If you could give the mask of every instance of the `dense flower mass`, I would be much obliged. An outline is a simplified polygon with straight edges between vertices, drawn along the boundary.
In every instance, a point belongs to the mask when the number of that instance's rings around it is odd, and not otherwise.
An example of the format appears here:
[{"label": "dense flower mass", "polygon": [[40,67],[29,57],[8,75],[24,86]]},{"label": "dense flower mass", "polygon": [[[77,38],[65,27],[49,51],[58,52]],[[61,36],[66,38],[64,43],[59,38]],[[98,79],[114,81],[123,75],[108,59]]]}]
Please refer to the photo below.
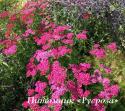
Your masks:
[{"label": "dense flower mass", "polygon": [[[52,100],[56,99],[61,100],[61,98],[67,94],[67,92],[71,93],[71,98],[74,102],[75,101],[84,97],[88,97],[94,92],[88,88],[87,87],[98,83],[102,84],[103,88],[101,92],[96,95],[95,98],[102,99],[110,99],[113,97],[117,96],[119,91],[119,87],[116,85],[112,85],[110,84],[110,80],[108,78],[104,78],[102,74],[100,69],[95,69],[95,70],[92,75],[91,73],[90,75],[89,70],[91,70],[92,66],[92,64],[88,63],[84,63],[82,62],[78,64],[66,64],[69,66],[67,67],[62,66],[61,61],[60,63],[60,58],[65,56],[69,56],[73,53],[74,37],[76,37],[79,41],[79,39],[86,40],[87,38],[86,31],[83,31],[83,32],[76,35],[70,32],[71,28],[68,26],[59,26],[55,25],[54,27],[50,27],[50,30],[45,31],[40,37],[35,37],[34,41],[38,44],[37,45],[41,46],[39,50],[37,50],[31,58],[27,66],[27,77],[32,76],[38,76],[39,73],[41,76],[46,78],[46,82],[41,81],[37,81],[35,85],[37,87],[33,90],[29,89],[28,91],[28,95],[32,95],[33,98],[35,96],[37,99],[42,97],[47,96],[46,91],[48,89],[50,90],[50,94],[49,96],[51,100]],[[38,106],[40,105],[36,104],[30,104],[27,106],[31,109],[35,109],[32,107],[38,107],[37,111],[45,110],[50,111],[53,106],[53,111],[60,111],[62,108],[63,103],[48,103],[42,106]],[[105,49],[100,46],[99,44],[95,44],[93,48],[90,52],[90,54],[95,56],[98,60],[99,59],[106,57],[106,53]],[[102,103],[98,103],[96,106],[93,102],[89,108],[93,111],[100,111],[100,110],[104,111],[106,106]],[[107,67],[103,64],[98,64],[100,68],[102,68],[107,74],[111,73],[111,69]],[[68,71],[71,70],[72,72],[71,79],[69,79],[69,75]],[[23,105],[26,109],[27,107],[26,102],[24,102]],[[37,92],[38,93],[33,96],[32,94],[35,92]],[[113,49],[110,45],[110,49]]]},{"label": "dense flower mass", "polygon": [[[87,35],[87,31],[83,30],[82,32],[77,33],[73,33],[71,26],[67,25],[60,25],[52,22],[48,16],[48,20],[42,20],[42,14],[44,19],[43,13],[49,4],[43,0],[38,0],[37,2],[33,1],[30,1],[25,4],[25,8],[23,8],[19,14],[21,22],[26,26],[25,30],[19,35],[15,34],[14,39],[11,40],[11,33],[13,30],[14,25],[13,21],[17,20],[14,15],[8,18],[13,24],[8,24],[7,27],[6,37],[5,40],[0,40],[0,43],[3,47],[2,51],[6,56],[15,54],[18,50],[18,45],[22,39],[23,40],[28,41],[26,40],[31,39],[37,47],[37,50],[33,54],[29,60],[26,66],[26,78],[33,78],[27,90],[27,97],[33,97],[37,100],[42,98],[47,97],[52,100],[56,99],[60,100],[67,97],[73,101],[77,106],[77,100],[81,99],[85,97],[92,98],[92,100],[96,99],[111,99],[117,96],[120,90],[117,84],[112,85],[108,77],[106,79],[105,75],[111,74],[112,70],[107,66],[103,64],[97,64],[98,67],[95,68],[93,64],[89,62],[83,61],[83,60],[80,54],[83,52],[77,54],[75,51],[77,50],[76,48],[81,40],[83,42],[88,40],[89,36]],[[62,111],[64,103],[46,103],[42,104],[29,102],[28,100],[25,100],[22,105],[26,109],[30,109],[33,111]],[[88,54],[92,55],[94,59],[100,60],[106,57],[106,49],[100,46],[99,44],[95,44]],[[104,103],[96,103],[94,102],[89,105],[85,105],[92,111],[105,111],[106,107]],[[32,24],[34,26],[35,14],[38,11],[41,18],[40,25],[40,29],[36,30],[32,28]],[[108,45],[107,44],[107,48],[115,53],[117,49],[116,43],[112,43]],[[8,12],[0,13],[0,17],[4,18],[8,16]],[[94,85],[102,90],[98,92],[98,93],[94,95],[96,93],[96,89],[92,88]],[[71,62],[72,58],[74,60],[78,59],[78,62]],[[79,48],[83,48],[82,44]],[[40,13],[39,10],[39,6],[40,8]],[[76,45],[76,41],[78,42]],[[100,85],[97,84],[102,84]]]}]

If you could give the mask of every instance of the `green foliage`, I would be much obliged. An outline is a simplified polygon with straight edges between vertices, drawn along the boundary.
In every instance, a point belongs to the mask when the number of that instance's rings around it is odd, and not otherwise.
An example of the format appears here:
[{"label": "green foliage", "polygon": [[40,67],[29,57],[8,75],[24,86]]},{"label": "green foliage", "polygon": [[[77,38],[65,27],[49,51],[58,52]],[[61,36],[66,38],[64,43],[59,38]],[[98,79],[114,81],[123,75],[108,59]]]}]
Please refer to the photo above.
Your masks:
[{"label": "green foliage", "polygon": [[28,84],[30,84],[29,80],[27,79],[25,73],[26,75],[26,68],[25,70],[26,65],[28,62],[28,60],[33,54],[36,49],[36,45],[34,44],[32,40],[27,40],[29,41],[21,41],[19,45],[18,44],[19,51],[15,54],[17,55],[7,57],[2,55],[0,55],[0,68],[1,66],[0,75],[0,98],[1,102],[0,103],[1,111],[12,111],[13,109],[17,109],[21,111],[23,111],[22,106],[22,101],[24,101],[26,96],[26,91]]},{"label": "green foliage", "polygon": [[[9,10],[9,11],[12,11],[13,12],[14,11],[14,12],[16,11],[22,7],[23,2],[26,2],[26,0],[0,0],[0,12]],[[15,10],[15,7],[17,10]],[[18,5],[18,8],[17,5]],[[19,5],[18,4],[19,4]],[[14,8],[14,9],[13,8]]]},{"label": "green foliage", "polygon": [[82,16],[78,16],[78,8],[76,7],[71,7],[71,9],[70,10],[65,7],[62,6],[64,5],[58,4],[52,4],[51,14],[54,21],[55,22],[58,24],[68,25],[72,26],[73,32],[76,34],[84,29],[88,31],[89,39],[88,43],[86,43],[90,46],[86,48],[89,49],[90,49],[90,48],[93,44],[95,42],[99,42],[103,44],[108,43],[108,41],[112,41],[113,39],[112,40],[112,35],[110,31],[110,27],[107,23],[106,21],[102,21],[102,18],[97,18],[93,15],[91,15],[91,17],[87,19],[83,19]]},{"label": "green foliage", "polygon": [[125,78],[125,65],[124,60],[125,62],[124,56],[125,56],[123,52],[120,50],[117,51],[117,53],[112,53],[111,51],[107,50],[107,57],[105,59],[101,60],[97,60],[95,59],[96,60],[92,59],[94,60],[91,59],[92,63],[93,61],[93,65],[101,64],[102,63],[106,63],[106,66],[111,67],[112,71],[112,73],[108,75],[107,75],[113,83],[115,83],[119,84],[119,85],[121,89],[120,88],[120,93],[118,97],[116,98],[118,101],[118,102],[109,106],[108,105],[107,111],[116,111],[121,110],[119,111],[124,111],[125,107],[124,100],[125,102],[125,80],[124,82]]}]

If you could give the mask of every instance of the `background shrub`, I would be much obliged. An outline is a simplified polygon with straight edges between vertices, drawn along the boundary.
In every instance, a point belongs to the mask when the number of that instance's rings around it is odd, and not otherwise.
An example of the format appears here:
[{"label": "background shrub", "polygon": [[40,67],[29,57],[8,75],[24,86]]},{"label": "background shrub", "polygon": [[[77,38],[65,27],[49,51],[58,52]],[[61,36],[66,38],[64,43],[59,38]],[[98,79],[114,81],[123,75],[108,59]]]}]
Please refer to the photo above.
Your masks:
[{"label": "background shrub", "polygon": [[[120,47],[121,45],[124,50],[124,48],[125,40],[124,42],[125,36],[124,38],[125,31],[124,33],[125,27],[125,7],[125,1],[123,0],[57,0],[55,1],[58,5],[58,3],[62,5],[67,9],[65,10],[71,10],[69,11],[75,10],[74,7],[77,7],[77,14],[76,12],[77,18],[78,18],[87,13],[90,13],[99,24],[95,24],[99,26],[99,27],[104,26],[103,24],[105,24],[105,27],[103,27],[103,29],[108,28],[107,32],[105,33],[110,33],[111,38],[119,44]],[[74,18],[76,17],[75,15]],[[54,4],[54,1],[53,2]]]}]

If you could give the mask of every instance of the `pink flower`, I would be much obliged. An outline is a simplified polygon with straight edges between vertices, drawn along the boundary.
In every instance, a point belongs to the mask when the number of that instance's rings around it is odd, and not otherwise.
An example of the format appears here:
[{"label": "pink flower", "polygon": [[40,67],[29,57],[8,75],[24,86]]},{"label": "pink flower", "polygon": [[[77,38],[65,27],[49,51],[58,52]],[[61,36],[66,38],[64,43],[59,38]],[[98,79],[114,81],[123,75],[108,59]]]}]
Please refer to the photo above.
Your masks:
[{"label": "pink flower", "polygon": [[31,29],[27,29],[26,32],[27,33],[34,35],[36,33]]},{"label": "pink flower", "polygon": [[22,10],[21,14],[25,15],[29,15],[34,11],[37,9],[33,7],[33,8],[28,9],[24,10]]},{"label": "pink flower", "polygon": [[113,86],[106,87],[103,92],[102,90],[98,96],[101,98],[105,99],[109,99],[113,97],[113,96],[117,96],[119,92],[119,88],[118,85],[111,85]]},{"label": "pink flower", "polygon": [[91,64],[87,63],[80,63],[80,69],[85,72],[89,69],[91,68]]},{"label": "pink flower", "polygon": [[52,99],[58,99],[62,96],[64,95],[67,90],[64,84],[60,85],[62,86],[58,85],[52,85],[51,88],[53,92],[52,95]]},{"label": "pink flower", "polygon": [[26,76],[28,77],[32,76],[33,78],[35,76],[37,72],[36,67],[32,62],[29,62],[27,65],[27,71]]},{"label": "pink flower", "polygon": [[39,111],[50,111],[50,110],[47,105],[43,105],[40,109]]},{"label": "pink flower", "polygon": [[105,51],[104,49],[100,48],[94,48],[96,49],[92,49],[90,52],[91,55],[95,56],[99,59],[104,58],[106,56]]},{"label": "pink flower", "polygon": [[72,39],[74,34],[72,33],[68,33],[66,37],[68,38],[66,39]]},{"label": "pink flower", "polygon": [[62,57],[63,56],[69,53],[71,53],[72,50],[68,48],[65,46],[60,46],[60,47],[52,49],[51,51],[51,55],[56,58]]},{"label": "pink flower", "polygon": [[63,36],[55,34],[54,33],[52,37],[54,38],[52,39],[59,40],[61,39],[64,38]]},{"label": "pink flower", "polygon": [[109,74],[113,71],[109,68],[105,68],[104,71],[105,69],[106,74]]},{"label": "pink flower", "polygon": [[120,90],[118,85],[112,85],[110,88],[113,96],[117,96],[119,92],[119,90]]},{"label": "pink flower", "polygon": [[37,104],[37,100],[41,98],[41,94],[36,94],[28,98],[28,103],[31,108],[32,106]]},{"label": "pink flower", "polygon": [[48,51],[41,50],[37,50],[35,54],[34,53],[34,57],[38,60],[36,61],[40,61],[38,62],[46,60],[51,56],[51,53]]},{"label": "pink flower", "polygon": [[86,32],[81,32],[83,33],[80,33],[76,35],[78,39],[81,39],[86,40],[87,38],[87,36]]},{"label": "pink flower", "polygon": [[47,83],[45,82],[37,81],[35,85],[36,86],[35,91],[36,93],[37,91],[40,95],[44,96],[42,95],[45,95],[45,91],[44,91],[47,86]]},{"label": "pink flower", "polygon": [[[54,103],[54,101],[55,100],[51,99],[53,102],[49,102],[48,105],[48,107],[52,107],[53,109],[53,111],[61,111],[62,107],[62,103],[60,102]],[[61,101],[61,99],[56,100],[59,101]]]},{"label": "pink flower", "polygon": [[30,109],[33,111],[39,111],[40,110],[40,106],[36,103],[30,105]]},{"label": "pink flower", "polygon": [[47,49],[51,48],[51,44],[45,44],[47,45],[43,45],[42,48],[44,50],[49,50]]},{"label": "pink flower", "polygon": [[[95,103],[92,103],[91,107],[90,108],[91,111],[106,111],[105,108],[104,104],[102,103],[96,103],[97,100],[95,99]],[[94,99],[92,100],[93,102],[94,100]]]},{"label": "pink flower", "polygon": [[28,101],[24,101],[22,104],[22,105],[24,108],[28,108],[29,104],[28,106]]},{"label": "pink flower", "polygon": [[53,65],[52,66],[52,70],[50,74],[48,76],[49,84],[64,84],[64,82],[66,78],[67,74],[66,76],[66,70],[62,67],[61,66],[59,62],[58,61],[54,61]]},{"label": "pink flower", "polygon": [[31,29],[27,29],[23,35],[24,37],[28,37],[30,34],[34,35],[35,33],[36,32]]},{"label": "pink flower", "polygon": [[85,13],[82,15],[83,19],[87,20],[88,19],[93,15],[89,13]]},{"label": "pink flower", "polygon": [[114,43],[109,43],[111,44],[107,45],[107,48],[111,50],[112,52],[116,52],[117,50],[117,46],[115,42],[112,42]]},{"label": "pink flower", "polygon": [[48,4],[47,1],[46,3],[42,3],[40,7],[40,9],[45,10],[47,8]]},{"label": "pink flower", "polygon": [[70,28],[70,26],[63,25],[65,26],[59,26],[54,29],[54,34],[57,35],[58,35],[66,30],[69,30]]},{"label": "pink flower", "polygon": [[[33,23],[33,19],[31,17],[27,22],[27,24],[31,25]],[[34,34],[33,33],[33,35],[34,35]]]},{"label": "pink flower", "polygon": [[73,40],[64,39],[63,41],[62,39],[62,43],[73,45]]},{"label": "pink flower", "polygon": [[78,77],[78,73],[82,72],[81,71],[80,67],[78,67],[80,66],[75,64],[71,64],[70,63],[69,68],[72,69],[72,73],[73,72],[75,77],[77,78]]},{"label": "pink flower", "polygon": [[3,53],[6,55],[10,55],[15,54],[17,50],[17,46],[15,45],[13,45],[8,48],[3,50]]},{"label": "pink flower", "polygon": [[76,78],[79,86],[80,88],[83,84],[84,85],[86,86],[90,84],[90,74],[86,73],[79,73],[78,76],[78,78]]},{"label": "pink flower", "polygon": [[9,12],[7,11],[2,11],[4,12],[0,13],[0,18],[4,18],[8,16],[9,14]]},{"label": "pink flower", "polygon": [[32,96],[34,93],[34,89],[28,89],[28,96]]},{"label": "pink flower", "polygon": [[88,97],[89,96],[91,92],[89,90],[85,90],[84,95],[83,93],[83,97]]},{"label": "pink flower", "polygon": [[37,70],[39,70],[41,74],[42,75],[46,75],[46,74],[49,69],[49,65],[50,67],[49,62],[48,60],[44,60],[40,62],[37,66]]},{"label": "pink flower", "polygon": [[100,44],[94,44],[93,48],[99,48],[100,46]]},{"label": "pink flower", "polygon": [[107,72],[105,73],[108,74],[112,72],[112,70],[108,67],[107,67],[103,64],[98,65],[105,70],[103,71]]},{"label": "pink flower", "polygon": [[102,83],[102,79],[103,80],[101,72],[97,69],[93,72],[95,73],[91,76],[91,83],[99,83],[97,82]]},{"label": "pink flower", "polygon": [[105,89],[106,88],[110,86],[110,80],[107,78],[103,78],[102,83]]},{"label": "pink flower", "polygon": [[17,17],[16,18],[16,14],[12,15],[11,15],[9,19],[11,21],[15,21]]},{"label": "pink flower", "polygon": [[78,88],[77,90],[80,97],[80,98],[87,97],[90,95],[90,91],[88,90],[83,90],[82,88]]},{"label": "pink flower", "polygon": [[59,56],[58,52],[58,48],[52,48],[54,49],[50,49],[52,50],[50,51],[52,56],[55,58],[58,58]]},{"label": "pink flower", "polygon": [[71,92],[71,96],[73,100],[77,100],[78,98],[78,94],[77,87],[75,83],[76,82],[74,82],[71,80],[70,79],[67,83],[67,87],[70,92]]},{"label": "pink flower", "polygon": [[35,40],[38,46],[39,45],[44,45],[51,39],[52,35],[49,33],[44,33],[40,38],[39,40],[39,38],[35,39]]},{"label": "pink flower", "polygon": [[68,53],[71,53],[71,49],[70,49],[65,46],[62,46],[58,47],[58,52],[59,56],[63,56]]},{"label": "pink flower", "polygon": [[62,104],[60,103],[56,103],[58,104],[54,104],[54,110],[52,111],[61,111],[62,107]]}]

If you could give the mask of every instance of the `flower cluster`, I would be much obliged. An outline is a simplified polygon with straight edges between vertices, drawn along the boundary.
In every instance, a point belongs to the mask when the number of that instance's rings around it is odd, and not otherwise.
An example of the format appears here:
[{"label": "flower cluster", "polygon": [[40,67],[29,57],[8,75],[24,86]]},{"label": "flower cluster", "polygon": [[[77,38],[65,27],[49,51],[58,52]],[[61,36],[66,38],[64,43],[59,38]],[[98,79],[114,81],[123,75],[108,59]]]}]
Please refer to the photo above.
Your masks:
[{"label": "flower cluster", "polygon": [[[77,39],[78,41],[83,40],[83,41],[88,39],[86,31],[82,31],[82,33],[76,34],[75,36],[75,34],[71,32],[71,27],[66,25],[62,26],[59,26],[53,23],[47,23],[46,25],[50,27],[46,30],[42,30],[43,33],[37,37],[34,37],[34,42],[35,40],[36,44],[40,46],[40,49],[37,50],[31,58],[27,66],[27,71],[26,76],[29,77],[41,76],[45,78],[46,78],[46,80],[36,81],[35,88],[36,89],[28,89],[28,96],[37,98],[37,99],[41,98],[48,97],[52,100],[56,99],[60,100],[62,99],[60,98],[65,97],[68,91],[71,95],[71,100],[76,101],[84,97],[88,97],[93,94],[94,90],[95,89],[91,90],[90,91],[89,86],[94,85],[99,83],[102,84],[103,88],[95,97],[95,98],[106,99],[110,99],[113,97],[117,96],[119,91],[119,87],[116,85],[112,85],[110,84],[110,80],[104,76],[106,74],[102,74],[101,70],[99,69],[95,69],[92,75],[90,72],[92,65],[93,64],[81,62],[78,64],[68,64],[68,67],[63,67],[59,59],[65,56],[70,56],[73,52],[73,45],[75,44],[74,39]],[[23,105],[25,108],[29,108],[35,111],[49,111],[53,109],[53,111],[60,111],[62,108],[63,104],[61,103],[47,103],[41,106],[39,103],[34,103],[32,104],[27,101],[24,101]],[[99,59],[106,57],[106,52],[99,44],[95,44],[93,48],[90,52],[91,55],[93,55]],[[105,105],[101,103],[102,104],[95,105],[93,102],[90,106],[91,111],[100,111],[100,109],[105,110]],[[102,64],[99,64],[100,68],[104,69],[106,73],[111,73],[111,69]],[[71,80],[69,76],[69,71],[72,71]],[[112,49],[112,43],[111,45],[110,43],[110,48],[108,44],[107,48]],[[47,93],[48,89],[50,94],[48,96]]]},{"label": "flower cluster", "polygon": [[4,46],[3,53],[3,54],[7,55],[11,55],[15,54],[17,50],[17,45],[16,47],[17,42],[9,39],[5,39],[7,40],[2,40],[1,39],[0,44]]},{"label": "flower cluster", "polygon": [[106,56],[105,51],[103,48],[101,48],[99,44],[95,44],[94,46],[94,50],[93,48],[90,52],[91,55],[95,56],[100,59],[105,57]]},{"label": "flower cluster", "polygon": [[[75,40],[79,41],[83,41],[88,40],[87,31],[84,30],[77,34],[72,32],[72,27],[65,25],[58,25],[50,21],[46,20],[41,20],[40,24],[41,26],[39,30],[32,29],[32,25],[34,22],[35,13],[40,6],[41,11],[40,11],[39,15],[42,15],[44,11],[48,5],[48,2],[44,2],[44,0],[38,0],[37,2],[33,1],[30,1],[26,3],[24,8],[21,10],[20,15],[21,22],[26,25],[25,31],[20,35],[15,34],[13,41],[10,38],[12,29],[13,29],[16,18],[13,14],[9,19],[12,23],[7,24],[6,40],[0,40],[0,44],[4,45],[3,53],[6,55],[10,55],[15,54],[17,50],[18,42],[23,38],[28,38],[32,37],[34,41],[39,47],[34,53],[30,59],[26,67],[26,77],[29,78],[41,77],[45,79],[37,79],[27,91],[27,97],[33,97],[36,99],[47,97],[52,100],[56,99],[60,100],[65,97],[67,93],[70,93],[70,97],[77,105],[77,100],[86,97],[91,97],[95,91],[94,89],[90,89],[89,86],[95,85],[99,83],[103,86],[102,90],[91,99],[99,98],[100,99],[110,99],[118,95],[119,91],[119,86],[111,84],[109,79],[104,76],[106,75],[102,73],[100,69],[93,69],[93,65],[91,63],[78,61],[80,63],[67,63],[65,67],[60,60],[62,57],[64,62],[66,57],[72,59],[72,55],[74,51]],[[28,108],[34,111],[60,111],[63,107],[63,103],[48,103],[42,104],[36,103],[32,103],[27,100],[22,103],[24,108]],[[106,53],[105,49],[100,46],[99,44],[95,44],[92,50],[90,50],[90,54],[98,59],[106,58]],[[97,104],[93,103],[89,106],[92,111],[105,111],[105,106],[102,102]],[[116,43],[112,43],[107,46],[107,48],[114,52],[117,51]],[[111,69],[103,64],[98,64],[107,74],[111,73]],[[79,58],[74,58],[77,59]],[[94,71],[89,71],[92,70]]]}]

